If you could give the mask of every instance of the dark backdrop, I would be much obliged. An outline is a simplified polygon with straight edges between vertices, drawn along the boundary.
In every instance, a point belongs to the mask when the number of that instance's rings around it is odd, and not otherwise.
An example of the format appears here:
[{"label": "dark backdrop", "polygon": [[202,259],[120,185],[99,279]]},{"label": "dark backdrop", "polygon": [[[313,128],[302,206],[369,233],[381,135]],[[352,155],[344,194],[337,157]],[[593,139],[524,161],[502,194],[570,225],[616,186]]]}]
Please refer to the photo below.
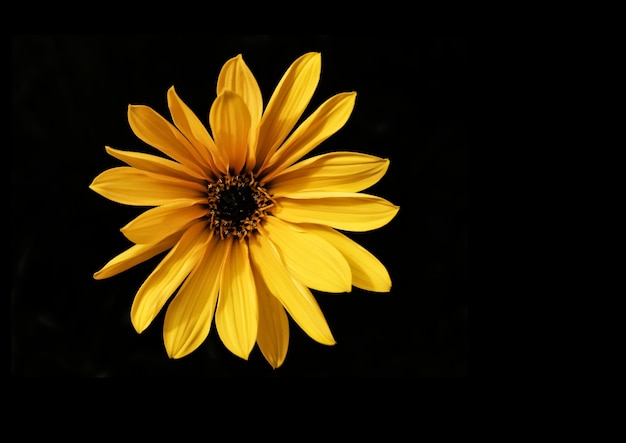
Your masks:
[{"label": "dark backdrop", "polygon": [[[49,376],[105,377],[128,376],[236,376],[240,377],[357,376],[467,377],[469,350],[468,327],[468,39],[459,36],[409,37],[366,36],[156,35],[114,36],[56,35],[12,35],[11,46],[11,373],[14,377]],[[394,285],[390,293],[369,293],[355,288],[350,294],[315,293],[338,344],[330,348],[310,340],[292,321],[290,346],[284,366],[273,371],[255,347],[247,363],[225,350],[213,328],[205,344],[183,360],[169,360],[162,343],[163,311],[141,336],[134,332],[128,314],[136,290],[155,265],[154,260],[106,280],[95,281],[91,274],[129,245],[118,229],[142,211],[113,203],[87,189],[97,173],[122,163],[104,153],[104,145],[131,150],[149,150],[131,131],[126,120],[127,104],[148,104],[167,118],[166,90],[174,84],[180,97],[204,119],[215,96],[217,74],[224,62],[240,52],[259,82],[265,102],[290,63],[307,51],[322,52],[322,72],[319,86],[305,116],[331,95],[344,91],[357,91],[356,107],[347,125],[312,153],[350,149],[391,159],[388,174],[368,192],[379,195],[402,207],[393,222],[376,231],[349,235],[377,256],[388,268]]]}]

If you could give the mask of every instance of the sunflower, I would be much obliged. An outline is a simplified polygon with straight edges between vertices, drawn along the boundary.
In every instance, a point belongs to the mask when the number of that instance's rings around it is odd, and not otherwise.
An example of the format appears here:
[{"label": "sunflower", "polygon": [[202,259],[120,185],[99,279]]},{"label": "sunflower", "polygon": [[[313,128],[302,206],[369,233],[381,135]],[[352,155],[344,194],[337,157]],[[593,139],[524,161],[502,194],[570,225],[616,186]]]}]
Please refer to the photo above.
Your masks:
[{"label": "sunflower", "polygon": [[209,131],[171,87],[166,96],[173,124],[146,105],[129,105],[127,119],[136,137],[161,152],[164,156],[104,147],[108,154],[127,164],[101,172],[89,187],[102,196],[120,204],[150,207],[120,230],[134,245],[110,260],[94,275],[94,279],[106,279],[165,252],[162,258],[137,291],[131,309],[131,321],[138,334],[143,332],[167,303],[163,327],[164,344],[170,358],[182,358],[204,343],[213,325],[226,348],[246,361],[255,344],[274,369],[284,364],[289,342],[289,317],[314,340],[325,345],[336,344],[330,328],[311,290],[335,293],[349,292],[353,286],[369,291],[388,292],[392,284],[385,266],[371,253],[340,231],[369,231],[386,225],[400,208],[380,197],[360,192],[378,182],[388,169],[389,160],[357,152],[333,152],[302,159],[314,148],[345,125],[354,107],[356,92],[334,94],[297,126],[320,80],[321,54],[313,51],[296,59],[284,74],[264,109],[260,86],[240,54],[227,61],[219,72],[216,97],[209,111]]}]

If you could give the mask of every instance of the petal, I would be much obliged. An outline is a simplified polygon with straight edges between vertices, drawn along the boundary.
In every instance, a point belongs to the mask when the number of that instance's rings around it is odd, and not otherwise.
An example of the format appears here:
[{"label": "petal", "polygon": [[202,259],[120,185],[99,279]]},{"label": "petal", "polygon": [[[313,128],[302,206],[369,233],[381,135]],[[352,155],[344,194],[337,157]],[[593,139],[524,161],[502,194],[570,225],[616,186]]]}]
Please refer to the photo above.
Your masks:
[{"label": "petal", "polygon": [[170,297],[200,260],[205,250],[211,232],[206,227],[205,223],[196,223],[185,232],[177,243],[157,266],[144,282],[138,291],[134,299],[131,310],[131,320],[138,333],[143,332],[149,325]]},{"label": "petal", "polygon": [[329,345],[336,344],[323,314],[316,300],[307,288],[292,278],[285,268],[276,249],[270,241],[262,235],[253,235],[249,239],[250,253],[255,271],[262,277],[268,289],[281,303],[297,324],[312,338],[320,343]]},{"label": "petal", "polygon": [[389,292],[391,287],[391,280],[386,268],[376,257],[360,245],[343,234],[329,227],[321,225],[305,224],[303,228],[325,239],[340,251],[346,259],[350,267],[352,276],[352,284],[357,287],[363,289],[376,292]]},{"label": "petal", "polygon": [[212,324],[214,312],[218,296],[221,271],[226,255],[226,249],[227,243],[211,235],[202,259],[191,273],[169,305],[165,315],[163,330],[164,343],[169,356],[173,358],[180,358],[190,353],[203,343],[208,335]]},{"label": "petal", "polygon": [[141,206],[155,206],[165,204],[175,199],[198,199],[206,196],[206,188],[201,184],[141,170],[131,167],[116,167],[103,172],[96,177],[89,187],[99,194],[113,201],[123,204]]},{"label": "petal", "polygon": [[105,146],[107,153],[133,167],[141,170],[177,178],[188,181],[200,181],[189,168],[177,162],[168,159],[153,155],[139,152],[124,151]]},{"label": "petal", "polygon": [[215,173],[219,172],[226,173],[226,165],[225,161],[220,155],[213,140],[204,124],[200,121],[196,115],[180,98],[172,85],[168,92],[168,104],[173,121],[177,127],[191,143],[197,153],[196,159],[199,157],[208,168]]},{"label": "petal", "polygon": [[217,97],[211,108],[209,117],[211,128],[215,138],[215,142],[220,153],[227,158],[229,167],[237,174],[241,171],[246,160],[248,135],[250,128],[250,115],[246,105],[242,98],[232,91],[225,91]]},{"label": "petal", "polygon": [[321,68],[321,54],[313,52],[303,55],[293,62],[280,81],[270,99],[268,103],[260,123],[256,157],[257,169],[263,164],[266,158],[270,158],[294,127],[310,101],[319,81]]},{"label": "petal", "polygon": [[170,248],[179,241],[180,234],[173,234],[155,243],[135,245],[113,258],[101,269],[94,274],[94,279],[98,280],[108,278],[114,276],[147,260]]},{"label": "petal", "polygon": [[270,292],[262,278],[255,271],[254,275],[258,301],[259,318],[257,338],[257,342],[263,355],[273,368],[277,368],[281,366],[285,359],[287,353],[289,342],[289,322],[285,310],[279,300],[274,296]]},{"label": "petal", "polygon": [[247,360],[250,353],[256,341],[258,326],[258,310],[256,289],[250,263],[247,243],[233,238],[229,243],[231,244],[230,255],[226,260],[222,272],[220,292],[215,319],[217,331],[222,341],[227,348],[236,355]]},{"label": "petal", "polygon": [[308,287],[325,292],[350,292],[352,279],[349,265],[341,253],[331,244],[320,237],[305,230],[296,227],[275,217],[267,217],[261,231],[277,248],[287,271],[295,278]]},{"label": "petal", "polygon": [[217,94],[219,95],[227,89],[237,94],[243,99],[247,106],[251,119],[251,129],[249,132],[248,144],[251,148],[248,153],[248,164],[253,165],[255,160],[254,154],[258,132],[258,127],[263,111],[263,104],[261,91],[254,76],[244,61],[242,55],[237,55],[226,62],[219,74],[217,85]]},{"label": "petal", "polygon": [[295,164],[274,178],[268,185],[272,193],[277,195],[303,191],[333,191],[358,192],[375,184],[383,177],[389,167],[389,160],[366,154],[347,152],[333,152],[309,158]]},{"label": "petal", "polygon": [[196,220],[207,215],[207,208],[201,204],[206,202],[206,198],[195,200],[188,199],[176,200],[170,203],[147,210],[123,227],[121,231],[128,239],[135,243],[144,244],[148,244],[153,243],[172,234],[183,230]]},{"label": "petal", "polygon": [[348,92],[335,95],[322,104],[316,111],[301,124],[295,130],[273,156],[267,167],[268,172],[267,181],[278,172],[294,163],[344,126],[352,112],[355,102],[356,92]]},{"label": "petal", "polygon": [[129,105],[128,112],[128,120],[132,130],[138,138],[162,152],[173,159],[185,165],[200,177],[206,177],[205,171],[198,165],[199,161],[197,152],[189,142],[180,132],[177,128],[166,120],[150,107],[142,105]]},{"label": "petal", "polygon": [[275,215],[283,220],[298,223],[317,223],[348,231],[367,231],[379,228],[387,224],[397,214],[399,207],[380,197],[362,193],[332,192],[318,192],[314,191],[287,194],[275,197],[279,209]]}]

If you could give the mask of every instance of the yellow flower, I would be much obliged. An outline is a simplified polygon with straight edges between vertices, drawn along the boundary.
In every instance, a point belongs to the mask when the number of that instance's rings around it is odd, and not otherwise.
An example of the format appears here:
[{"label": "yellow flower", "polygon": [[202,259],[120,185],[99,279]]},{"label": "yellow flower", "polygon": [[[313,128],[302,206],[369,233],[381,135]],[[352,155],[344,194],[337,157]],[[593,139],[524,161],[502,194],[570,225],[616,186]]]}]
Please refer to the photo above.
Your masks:
[{"label": "yellow flower", "polygon": [[171,87],[166,95],[173,125],[148,106],[130,105],[128,111],[129,125],[137,137],[170,158],[106,147],[106,152],[127,164],[104,171],[95,178],[89,188],[103,196],[121,204],[151,207],[120,230],[134,245],[112,259],[93,276],[98,280],[111,277],[168,250],[137,292],[131,310],[131,320],[138,334],[146,329],[175,292],[166,310],[163,328],[164,343],[170,358],[180,358],[192,352],[207,338],[213,322],[226,349],[246,360],[256,343],[269,364],[276,369],[285,361],[289,339],[288,314],[312,339],[327,346],[336,343],[325,318],[310,289],[338,293],[351,291],[352,286],[375,292],[389,292],[391,285],[389,273],[377,258],[340,231],[367,231],[386,225],[400,209],[383,198],[359,192],[378,182],[388,169],[389,160],[361,153],[336,152],[300,159],[343,126],[353,110],[356,92],[335,94],[296,127],[317,86],[320,77],[321,54],[308,52],[294,61],[279,82],[265,109],[258,83],[240,54],[225,62],[217,80],[217,96],[209,111],[210,133]]}]

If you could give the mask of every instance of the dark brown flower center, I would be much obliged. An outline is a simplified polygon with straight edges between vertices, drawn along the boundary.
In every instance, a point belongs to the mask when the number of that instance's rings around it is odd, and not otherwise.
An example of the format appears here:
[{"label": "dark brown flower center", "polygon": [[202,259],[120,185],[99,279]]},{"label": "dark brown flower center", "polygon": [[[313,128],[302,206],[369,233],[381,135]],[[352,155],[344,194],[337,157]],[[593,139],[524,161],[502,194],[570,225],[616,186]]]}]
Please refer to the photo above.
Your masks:
[{"label": "dark brown flower center", "polygon": [[257,228],[262,219],[269,214],[269,209],[275,204],[267,190],[256,182],[252,174],[225,176],[220,178],[215,182],[209,183],[207,187],[210,223],[216,235],[226,238],[232,235],[242,239]]}]

